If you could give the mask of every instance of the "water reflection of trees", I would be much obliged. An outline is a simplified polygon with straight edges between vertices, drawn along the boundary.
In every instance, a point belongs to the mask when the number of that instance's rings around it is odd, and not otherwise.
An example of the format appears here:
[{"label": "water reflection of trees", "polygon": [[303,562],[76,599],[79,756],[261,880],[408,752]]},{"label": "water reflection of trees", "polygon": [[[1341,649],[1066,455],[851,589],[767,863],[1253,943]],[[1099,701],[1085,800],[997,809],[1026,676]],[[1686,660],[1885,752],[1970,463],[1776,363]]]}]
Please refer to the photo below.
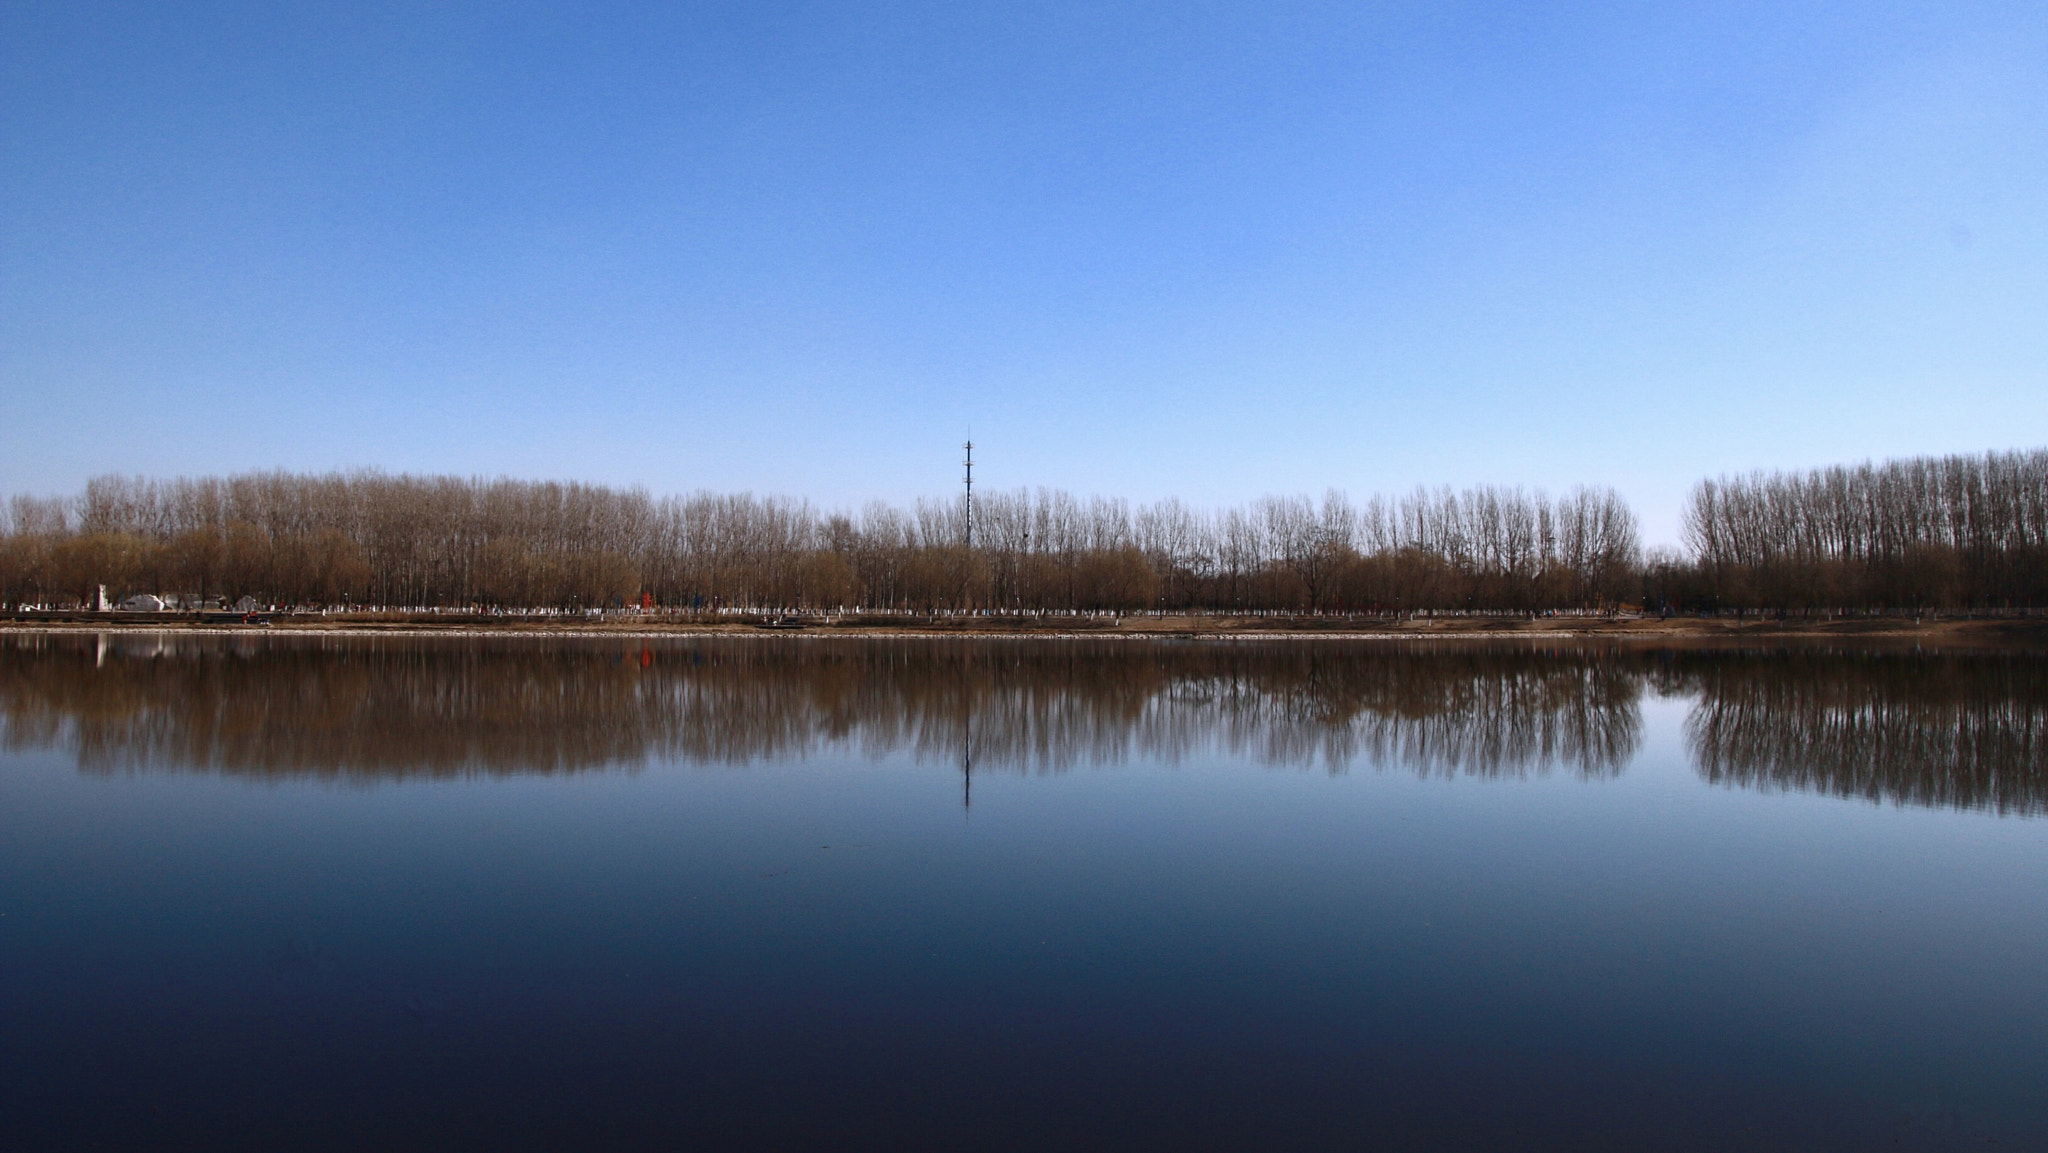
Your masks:
[{"label": "water reflection of trees", "polygon": [[1687,723],[1687,738],[1696,769],[1709,782],[1752,788],[1803,790],[1893,803],[2032,814],[2048,812],[2048,660],[2024,654],[1949,655],[1795,652],[1762,657],[1685,658],[1674,664],[1671,687],[1699,696]]},{"label": "water reflection of trees", "polygon": [[1348,645],[1086,641],[850,641],[774,638],[637,641],[238,638],[123,635],[0,638],[0,745],[73,749],[85,770],[103,772],[171,767],[261,776],[395,777],[566,771],[669,760],[730,765],[839,752],[973,762],[977,768],[1054,772],[1077,764],[1224,755],[1284,766],[1400,765],[1430,774],[1517,775],[1563,767],[1586,776],[1618,773],[1640,742],[1640,663],[1595,650],[1399,648]]},{"label": "water reflection of trees", "polygon": [[2048,812],[2048,661],[2022,655],[1631,653],[1612,649],[1094,641],[869,641],[773,638],[664,640],[238,638],[114,634],[0,637],[0,747],[69,749],[88,772],[178,768],[270,777],[307,775],[357,779],[570,771],[662,761],[737,764],[829,754],[903,755],[1025,772],[1142,758],[1177,762],[1211,755],[1334,771],[1369,763],[1437,775],[1513,776],[1562,768],[1587,777],[1617,774],[1641,744],[1640,696],[1648,685],[1696,698],[1686,732],[1696,770],[1713,783],[2015,813]]}]

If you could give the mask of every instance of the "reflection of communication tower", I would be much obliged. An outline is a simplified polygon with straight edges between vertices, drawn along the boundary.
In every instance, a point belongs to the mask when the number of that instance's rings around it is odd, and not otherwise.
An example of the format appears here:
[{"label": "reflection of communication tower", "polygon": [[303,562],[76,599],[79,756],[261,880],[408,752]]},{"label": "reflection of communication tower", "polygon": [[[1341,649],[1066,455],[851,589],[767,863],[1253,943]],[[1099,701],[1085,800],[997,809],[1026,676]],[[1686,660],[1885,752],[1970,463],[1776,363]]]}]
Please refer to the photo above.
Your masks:
[{"label": "reflection of communication tower", "polygon": [[970,550],[973,546],[972,462],[972,451],[973,445],[971,439],[965,443],[966,456],[965,461],[965,544]]}]

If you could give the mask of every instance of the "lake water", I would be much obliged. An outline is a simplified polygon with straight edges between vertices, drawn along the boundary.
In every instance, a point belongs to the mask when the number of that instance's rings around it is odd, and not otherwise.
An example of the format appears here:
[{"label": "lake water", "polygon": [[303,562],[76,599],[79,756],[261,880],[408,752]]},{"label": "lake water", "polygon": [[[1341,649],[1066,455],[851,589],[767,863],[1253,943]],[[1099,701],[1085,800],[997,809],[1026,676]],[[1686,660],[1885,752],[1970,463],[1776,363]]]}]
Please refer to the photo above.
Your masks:
[{"label": "lake water", "polygon": [[2048,1149],[2048,658],[2030,654],[1295,642],[390,639],[0,635],[0,1147],[58,1148],[1132,1147],[1217,1148]]}]

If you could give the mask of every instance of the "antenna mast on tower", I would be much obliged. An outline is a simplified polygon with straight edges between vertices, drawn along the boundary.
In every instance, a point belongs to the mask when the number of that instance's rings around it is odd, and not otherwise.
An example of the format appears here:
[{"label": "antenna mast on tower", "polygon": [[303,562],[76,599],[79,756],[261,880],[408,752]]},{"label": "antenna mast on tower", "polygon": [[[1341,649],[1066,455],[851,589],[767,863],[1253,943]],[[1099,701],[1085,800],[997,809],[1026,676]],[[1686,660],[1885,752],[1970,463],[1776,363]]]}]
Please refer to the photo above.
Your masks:
[{"label": "antenna mast on tower", "polygon": [[965,531],[966,545],[970,550],[973,546],[972,462],[972,451],[973,445],[971,439],[965,443],[966,456],[965,463]]}]

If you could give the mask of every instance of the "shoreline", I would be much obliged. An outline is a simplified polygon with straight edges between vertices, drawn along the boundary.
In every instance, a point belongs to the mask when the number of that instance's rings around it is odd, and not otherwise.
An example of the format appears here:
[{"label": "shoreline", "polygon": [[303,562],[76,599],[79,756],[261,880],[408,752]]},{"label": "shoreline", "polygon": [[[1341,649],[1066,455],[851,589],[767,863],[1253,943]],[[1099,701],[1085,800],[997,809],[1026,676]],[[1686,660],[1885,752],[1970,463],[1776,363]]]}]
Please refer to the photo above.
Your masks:
[{"label": "shoreline", "polygon": [[1740,622],[1710,618],[1560,620],[1556,618],[1509,620],[1434,618],[1361,626],[1356,622],[1278,622],[1260,619],[1133,618],[1076,627],[1034,622],[1004,626],[982,619],[958,623],[849,625],[832,623],[772,628],[746,623],[549,621],[517,622],[345,619],[267,623],[230,623],[183,620],[120,620],[0,621],[0,634],[39,635],[114,633],[151,633],[213,636],[378,637],[542,637],[638,639],[769,637],[811,639],[1110,640],[1233,641],[1611,641],[1678,644],[1778,641],[1868,643],[1886,648],[1899,643],[2048,648],[2048,618],[1959,619],[1752,620]]}]

